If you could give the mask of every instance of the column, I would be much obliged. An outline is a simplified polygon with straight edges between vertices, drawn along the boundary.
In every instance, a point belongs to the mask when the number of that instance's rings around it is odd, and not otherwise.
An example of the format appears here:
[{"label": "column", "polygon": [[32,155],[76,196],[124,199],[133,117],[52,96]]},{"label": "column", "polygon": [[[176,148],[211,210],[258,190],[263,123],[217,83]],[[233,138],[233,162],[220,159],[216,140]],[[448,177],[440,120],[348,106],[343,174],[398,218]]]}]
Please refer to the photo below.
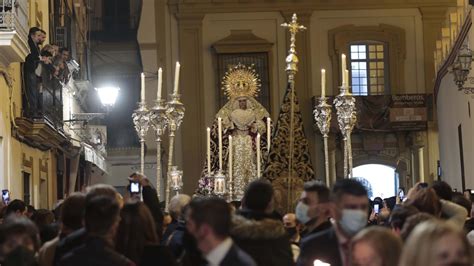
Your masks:
[{"label": "column", "polygon": [[425,182],[424,164],[424,147],[421,147],[417,149],[418,157],[418,171],[420,179],[420,182]]},{"label": "column", "polygon": [[202,24],[203,14],[181,14],[177,13],[176,17],[178,21],[178,39],[179,44],[178,48],[181,67],[180,90],[181,96],[181,100],[186,109],[184,119],[180,129],[176,134],[182,138],[177,138],[176,152],[182,155],[182,164],[179,166],[183,168],[183,193],[189,194],[193,194],[195,188],[199,178],[205,157],[206,143],[205,144],[206,134],[204,119],[204,97],[202,59]]}]

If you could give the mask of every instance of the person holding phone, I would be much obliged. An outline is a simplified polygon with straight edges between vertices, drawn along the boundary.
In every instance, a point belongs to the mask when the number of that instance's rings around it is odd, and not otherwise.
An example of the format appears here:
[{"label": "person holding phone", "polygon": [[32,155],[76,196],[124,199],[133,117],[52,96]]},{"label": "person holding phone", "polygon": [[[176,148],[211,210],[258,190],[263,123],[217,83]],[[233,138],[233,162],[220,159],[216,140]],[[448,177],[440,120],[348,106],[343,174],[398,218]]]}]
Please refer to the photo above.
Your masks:
[{"label": "person holding phone", "polygon": [[[153,217],[155,222],[156,228],[162,228],[163,220],[163,214],[157,194],[156,189],[151,186],[149,179],[145,176],[137,172],[131,174],[128,178],[130,182],[130,189],[131,195],[134,193],[142,194],[143,201],[150,211]],[[158,236],[160,240],[162,236],[162,230],[157,230]],[[131,191],[137,191],[137,185],[138,187],[138,192],[133,192]]]}]

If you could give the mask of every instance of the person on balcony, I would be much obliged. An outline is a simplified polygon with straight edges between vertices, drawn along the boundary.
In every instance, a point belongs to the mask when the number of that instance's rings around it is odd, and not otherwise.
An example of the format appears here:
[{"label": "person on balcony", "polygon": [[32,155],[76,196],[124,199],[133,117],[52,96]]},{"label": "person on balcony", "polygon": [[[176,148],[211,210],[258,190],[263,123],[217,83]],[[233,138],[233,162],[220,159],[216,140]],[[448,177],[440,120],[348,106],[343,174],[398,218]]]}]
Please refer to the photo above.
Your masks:
[{"label": "person on balcony", "polygon": [[33,27],[29,30],[28,43],[30,50],[30,54],[26,57],[25,62],[23,66],[24,76],[24,82],[25,86],[24,91],[24,97],[23,106],[25,111],[25,115],[29,117],[34,117],[38,116],[39,110],[38,106],[39,98],[38,79],[35,73],[36,68],[41,60],[39,44],[40,44],[42,38],[42,34],[40,29],[36,27]]}]

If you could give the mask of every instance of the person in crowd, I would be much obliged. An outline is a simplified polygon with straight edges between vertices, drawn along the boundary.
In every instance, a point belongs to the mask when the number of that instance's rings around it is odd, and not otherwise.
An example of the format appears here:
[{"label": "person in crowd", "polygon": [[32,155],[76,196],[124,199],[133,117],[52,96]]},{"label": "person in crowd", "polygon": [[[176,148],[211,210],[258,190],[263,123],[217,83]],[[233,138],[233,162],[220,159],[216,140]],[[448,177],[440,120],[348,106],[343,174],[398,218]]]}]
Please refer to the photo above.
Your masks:
[{"label": "person in crowd", "polygon": [[45,243],[41,248],[38,254],[38,262],[39,266],[49,266],[53,265],[55,255],[57,246],[60,240],[83,227],[83,222],[84,216],[83,214],[85,206],[85,194],[78,192],[76,192],[67,197],[61,205],[61,209],[59,218],[60,224],[60,228],[59,235],[52,240]]},{"label": "person in crowd", "polygon": [[184,197],[179,195],[175,196],[169,201],[172,206],[168,206],[169,209],[174,209],[174,212],[179,213],[179,216],[177,218],[178,223],[176,228],[169,235],[164,241],[163,244],[166,245],[177,259],[179,264],[185,266],[192,265],[196,265],[202,263],[206,263],[200,250],[198,249],[196,240],[194,238],[188,231],[186,227],[186,219],[185,215],[188,208],[189,203],[185,204],[186,201],[190,201],[190,197],[186,195]]},{"label": "person in crowd", "polygon": [[463,228],[467,217],[467,211],[463,207],[449,201],[445,200],[439,198],[433,188],[425,188],[419,184],[416,184],[409,192],[407,195],[407,200],[405,204],[411,205],[417,208],[420,212],[424,212],[432,215],[436,217],[445,219],[450,221],[457,225],[461,229]]},{"label": "person in crowd", "polygon": [[[190,202],[186,220],[187,229],[196,240],[199,248],[204,255],[207,261],[209,266],[252,266],[257,265],[253,259],[248,254],[242,250],[235,244],[230,236],[231,220],[231,215],[230,208],[225,200],[218,198],[196,198]],[[264,266],[269,264],[260,264]]]},{"label": "person in crowd", "polygon": [[302,240],[300,246],[301,252],[297,262],[298,266],[306,266],[313,265],[313,262],[318,259],[333,266],[347,265],[351,265],[350,240],[367,225],[369,208],[369,202],[366,188],[358,181],[354,179],[343,179],[336,182],[333,188],[332,198],[333,204],[333,212],[332,217],[335,219],[331,228],[309,237]]},{"label": "person in crowd", "polygon": [[331,227],[331,223],[329,221],[329,210],[328,205],[330,194],[329,189],[323,183],[316,181],[311,181],[304,184],[304,189],[301,195],[295,211],[297,220],[304,225],[304,229],[301,234],[301,237],[312,235],[325,230]]},{"label": "person in crowd", "polygon": [[87,265],[91,266],[100,265],[135,265],[132,261],[114,250],[114,242],[120,219],[120,211],[118,203],[114,197],[106,196],[96,196],[91,198],[86,197],[85,212],[84,218],[87,237],[84,244],[65,255],[60,261],[60,265],[68,266],[79,265]]},{"label": "person in crowd", "polygon": [[[162,243],[167,243],[171,234],[177,229],[180,223],[184,223],[184,219],[183,212],[184,207],[188,205],[191,199],[191,197],[185,194],[179,194],[172,197],[168,205],[168,210],[172,220],[166,229],[163,235],[163,239]],[[181,227],[184,228],[184,226]]]},{"label": "person in crowd", "polygon": [[439,198],[447,201],[451,201],[452,199],[452,195],[453,191],[450,185],[444,181],[438,180],[432,183],[431,187],[435,192]]},{"label": "person in crowd", "polygon": [[473,264],[473,260],[471,248],[465,237],[463,232],[457,228],[457,226],[452,223],[439,220],[431,220],[422,223],[417,226],[407,240],[400,260],[400,266],[426,265],[435,266],[453,265],[462,266],[468,266]]},{"label": "person in crowd", "polygon": [[[62,238],[59,242],[56,248],[53,261],[53,265],[59,265],[60,259],[65,255],[83,244],[87,236],[86,228],[82,227]],[[99,196],[109,197],[115,201],[117,201],[116,196],[117,193],[114,187],[104,184],[97,184],[88,188],[86,193],[85,204],[92,199]]]},{"label": "person in crowd", "polygon": [[397,205],[391,213],[389,220],[389,224],[392,230],[396,235],[400,235],[400,233],[408,217],[409,217],[418,213],[419,212],[414,206],[406,205]]},{"label": "person in crowd", "polygon": [[299,231],[300,225],[299,225],[297,220],[296,219],[296,215],[293,213],[287,213],[287,214],[283,216],[283,223],[288,235],[290,238],[291,247],[294,261],[296,261],[298,257],[300,252],[299,245],[300,239],[301,239]]},{"label": "person in crowd", "polygon": [[26,205],[22,200],[16,199],[12,201],[7,205],[6,213],[5,216],[7,217],[11,215],[13,215],[18,216],[16,217],[22,216],[26,217],[27,210],[27,206]]},{"label": "person in crowd", "polygon": [[257,180],[248,184],[242,200],[242,207],[233,218],[233,225],[231,230],[231,234],[236,243],[240,247],[253,258],[258,265],[275,266],[285,266],[293,264],[293,257],[289,240],[285,229],[280,219],[275,219],[273,212],[273,201],[274,193],[272,185],[268,182]]},{"label": "person in crowd", "polygon": [[156,231],[155,223],[149,210],[143,202],[136,201],[134,202],[130,202],[125,204],[121,211],[120,216],[121,217],[115,240],[115,247],[117,251],[133,261],[137,265],[143,266],[152,265],[159,261],[161,265],[177,265],[171,252],[166,247],[159,245],[159,240]]},{"label": "person in crowd", "polygon": [[402,240],[389,229],[379,226],[373,226],[365,229],[358,233],[351,241],[352,246],[351,250],[352,254],[352,266],[398,266],[399,259],[402,251]]},{"label": "person in crowd", "polygon": [[407,240],[409,236],[417,225],[425,221],[434,220],[437,218],[430,214],[422,212],[419,213],[415,214],[407,218],[405,223],[404,223],[403,227],[400,232],[400,235],[404,242],[405,241]]},{"label": "person in crowd", "polygon": [[66,47],[61,47],[59,50],[59,54],[64,62],[68,62],[71,58],[70,57],[70,52],[68,48]]},{"label": "person in crowd", "polygon": [[27,211],[26,215],[28,219],[29,217],[31,220],[31,217],[35,214],[36,210],[32,205],[27,205]]},{"label": "person in crowd", "polygon": [[39,46],[42,46],[46,40],[47,35],[46,31],[45,31],[41,29],[39,30],[40,32],[39,44],[38,42]]},{"label": "person in crowd", "polygon": [[[143,175],[137,173],[133,173],[129,178],[130,181],[138,182],[142,188],[142,195],[143,201],[150,211],[154,219],[155,223],[155,228],[161,228],[163,224],[163,213],[160,206],[160,202],[157,193],[156,189],[151,186],[150,180]],[[162,231],[158,229],[157,233],[160,240],[162,239]]]},{"label": "person in crowd", "polygon": [[45,209],[38,209],[33,216],[32,219],[36,225],[40,232],[40,235],[41,243],[45,243],[53,239],[57,236],[59,230],[58,226],[54,222],[54,215],[52,211]]},{"label": "person in crowd", "polygon": [[11,265],[26,266],[35,265],[35,254],[41,245],[37,228],[32,221],[24,216],[16,216],[12,215],[5,219],[4,223],[0,227],[0,264],[6,266]]},{"label": "person in crowd", "polygon": [[452,202],[461,206],[465,208],[467,212],[468,216],[465,221],[464,228],[465,232],[468,233],[474,230],[474,220],[471,216],[472,204],[470,200],[465,197],[462,193],[458,192],[453,192],[452,198]]}]

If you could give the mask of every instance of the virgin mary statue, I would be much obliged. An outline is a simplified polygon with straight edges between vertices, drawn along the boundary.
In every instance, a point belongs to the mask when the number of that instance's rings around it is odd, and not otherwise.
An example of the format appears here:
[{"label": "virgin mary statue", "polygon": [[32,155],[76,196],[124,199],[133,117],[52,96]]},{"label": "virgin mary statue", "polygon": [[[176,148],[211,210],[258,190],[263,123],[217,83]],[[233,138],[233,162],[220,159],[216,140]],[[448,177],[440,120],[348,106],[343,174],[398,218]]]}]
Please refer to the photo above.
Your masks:
[{"label": "virgin mary statue", "polygon": [[[222,119],[224,165],[223,169],[226,174],[227,190],[233,189],[231,200],[240,200],[247,184],[261,176],[257,171],[257,147],[260,147],[260,164],[262,169],[267,157],[267,120],[269,113],[255,98],[259,91],[260,83],[258,77],[253,68],[239,64],[230,68],[223,80],[223,88],[229,100],[219,111],[214,120]],[[212,161],[210,173],[218,171],[218,131],[217,124],[215,121],[211,133]],[[200,189],[209,183],[202,179],[200,185]],[[229,148],[229,136],[232,136],[232,149]],[[229,162],[229,151],[232,151],[232,163]],[[260,143],[257,145],[257,135],[260,135]],[[232,172],[232,180],[230,180],[229,173]],[[203,174],[205,175],[207,168],[206,166]]]}]

